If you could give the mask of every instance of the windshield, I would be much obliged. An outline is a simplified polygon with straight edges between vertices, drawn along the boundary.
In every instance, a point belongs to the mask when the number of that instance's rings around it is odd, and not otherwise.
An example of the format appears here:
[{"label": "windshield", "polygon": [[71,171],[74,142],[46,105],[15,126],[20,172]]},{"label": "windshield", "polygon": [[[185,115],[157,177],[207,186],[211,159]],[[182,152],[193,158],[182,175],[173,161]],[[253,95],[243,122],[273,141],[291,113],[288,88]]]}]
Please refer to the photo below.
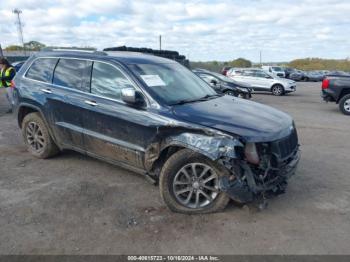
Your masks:
[{"label": "windshield", "polygon": [[184,101],[193,101],[208,97],[218,95],[212,88],[193,73],[182,65],[175,63],[171,63],[169,64],[132,64],[128,66],[133,72],[148,88],[149,93],[157,100],[168,105],[175,104]]},{"label": "windshield", "polygon": [[273,71],[278,71],[279,72],[283,71],[281,67],[272,67]]}]

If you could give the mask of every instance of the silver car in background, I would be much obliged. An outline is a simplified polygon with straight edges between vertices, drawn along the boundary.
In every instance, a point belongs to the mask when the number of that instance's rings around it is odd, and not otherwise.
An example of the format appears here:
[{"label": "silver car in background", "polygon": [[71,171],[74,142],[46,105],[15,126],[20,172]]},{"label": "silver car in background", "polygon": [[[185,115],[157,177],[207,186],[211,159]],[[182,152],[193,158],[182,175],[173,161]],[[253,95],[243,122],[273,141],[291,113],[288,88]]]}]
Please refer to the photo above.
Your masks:
[{"label": "silver car in background", "polygon": [[288,79],[278,77],[268,73],[263,70],[259,68],[232,68],[227,72],[227,76],[239,82],[250,84],[252,89],[255,91],[268,91],[277,96],[285,95],[283,94],[297,91],[296,90],[296,82]]}]

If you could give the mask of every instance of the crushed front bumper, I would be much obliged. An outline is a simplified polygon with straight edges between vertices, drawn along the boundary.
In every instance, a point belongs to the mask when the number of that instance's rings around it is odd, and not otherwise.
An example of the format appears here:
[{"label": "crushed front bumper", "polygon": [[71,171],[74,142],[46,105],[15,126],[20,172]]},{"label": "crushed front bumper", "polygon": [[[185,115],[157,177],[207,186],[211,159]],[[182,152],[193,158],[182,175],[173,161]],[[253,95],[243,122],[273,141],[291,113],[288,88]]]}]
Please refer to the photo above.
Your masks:
[{"label": "crushed front bumper", "polygon": [[244,161],[240,161],[239,164],[244,174],[239,178],[235,176],[227,177],[229,176],[222,177],[219,181],[220,190],[225,192],[234,200],[241,203],[247,203],[259,198],[263,195],[268,194],[272,194],[277,195],[285,192],[288,179],[295,174],[300,158],[300,152],[298,148],[284,160],[279,162],[277,167],[267,169],[265,173],[271,177],[267,180],[263,179],[262,177],[254,173],[250,165]]}]

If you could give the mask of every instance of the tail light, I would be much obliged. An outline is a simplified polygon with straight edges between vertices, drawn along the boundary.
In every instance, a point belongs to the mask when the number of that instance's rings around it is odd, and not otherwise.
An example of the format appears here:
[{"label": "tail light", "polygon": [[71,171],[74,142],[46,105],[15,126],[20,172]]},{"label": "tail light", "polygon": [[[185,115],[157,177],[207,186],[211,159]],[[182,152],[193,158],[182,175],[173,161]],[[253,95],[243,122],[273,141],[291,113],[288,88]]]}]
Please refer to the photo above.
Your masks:
[{"label": "tail light", "polygon": [[329,87],[330,80],[326,78],[322,81],[322,89],[328,89]]}]

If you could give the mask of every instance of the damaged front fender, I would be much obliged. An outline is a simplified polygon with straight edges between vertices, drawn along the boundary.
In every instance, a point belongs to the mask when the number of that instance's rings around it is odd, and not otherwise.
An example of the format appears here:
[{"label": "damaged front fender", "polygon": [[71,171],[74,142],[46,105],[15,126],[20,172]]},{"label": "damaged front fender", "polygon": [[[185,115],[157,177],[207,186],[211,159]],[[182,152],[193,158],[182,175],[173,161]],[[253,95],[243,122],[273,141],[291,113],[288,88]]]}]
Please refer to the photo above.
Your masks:
[{"label": "damaged front fender", "polygon": [[[187,129],[187,130],[182,127],[182,130],[178,130],[172,134],[170,134],[165,137],[159,138],[148,147],[145,153],[145,166],[146,170],[151,170],[155,162],[159,159],[161,152],[170,147],[177,147],[190,149],[205,156],[214,161],[218,160],[222,157],[226,157],[232,159],[238,158],[237,148],[244,146],[239,139],[222,133],[213,131],[209,129],[207,130],[198,130],[192,127],[192,130]],[[168,133],[163,131],[159,133],[161,134]]]},{"label": "damaged front fender", "polygon": [[166,138],[165,143],[168,146],[179,146],[191,149],[194,151],[202,154],[214,161],[221,157],[238,158],[236,147],[243,147],[243,144],[237,139],[224,136],[210,136],[201,134],[183,133],[178,135]]}]

